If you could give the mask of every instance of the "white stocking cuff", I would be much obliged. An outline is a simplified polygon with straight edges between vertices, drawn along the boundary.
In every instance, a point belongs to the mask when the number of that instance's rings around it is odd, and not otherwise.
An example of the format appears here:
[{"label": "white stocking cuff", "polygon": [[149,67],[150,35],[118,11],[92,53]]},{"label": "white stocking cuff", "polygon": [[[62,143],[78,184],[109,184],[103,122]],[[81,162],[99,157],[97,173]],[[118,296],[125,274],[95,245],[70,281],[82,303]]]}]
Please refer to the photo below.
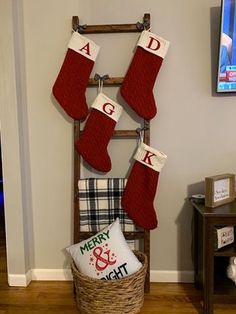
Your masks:
[{"label": "white stocking cuff", "polygon": [[89,59],[93,61],[95,61],[99,52],[100,48],[100,47],[91,40],[82,35],[77,32],[73,32],[72,36],[69,42],[68,47],[69,48],[80,54]]},{"label": "white stocking cuff", "polygon": [[170,42],[159,36],[155,34],[148,31],[144,31],[142,32],[137,45],[141,47],[147,51],[156,55],[159,56],[164,59],[168,50],[170,43]]},{"label": "white stocking cuff", "polygon": [[167,158],[167,157],[164,153],[153,148],[147,145],[142,142],[139,147],[134,157],[136,160],[156,171],[160,172],[164,165]]},{"label": "white stocking cuff", "polygon": [[118,122],[123,110],[122,106],[121,106],[117,103],[102,93],[99,93],[95,100],[94,101],[91,107],[98,110],[109,117],[110,118],[117,122]]}]

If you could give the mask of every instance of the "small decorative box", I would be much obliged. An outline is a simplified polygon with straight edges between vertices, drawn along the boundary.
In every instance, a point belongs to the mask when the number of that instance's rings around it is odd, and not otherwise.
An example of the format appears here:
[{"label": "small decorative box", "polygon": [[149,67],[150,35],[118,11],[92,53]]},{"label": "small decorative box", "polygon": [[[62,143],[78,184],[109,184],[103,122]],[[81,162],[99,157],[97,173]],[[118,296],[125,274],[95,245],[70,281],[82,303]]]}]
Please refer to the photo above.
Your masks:
[{"label": "small decorative box", "polygon": [[234,242],[234,227],[232,226],[228,226],[224,227],[215,227],[214,230],[214,249],[217,250]]}]

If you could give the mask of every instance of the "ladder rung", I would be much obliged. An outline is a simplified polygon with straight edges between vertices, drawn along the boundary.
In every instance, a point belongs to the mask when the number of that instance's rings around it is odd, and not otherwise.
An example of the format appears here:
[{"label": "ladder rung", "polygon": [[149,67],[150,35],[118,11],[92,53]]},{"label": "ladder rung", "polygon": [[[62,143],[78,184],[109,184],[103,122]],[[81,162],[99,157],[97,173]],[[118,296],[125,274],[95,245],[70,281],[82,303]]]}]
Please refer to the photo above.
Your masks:
[{"label": "ladder rung", "polygon": [[[123,232],[124,235],[126,239],[132,240],[135,239],[142,239],[144,234],[144,231],[135,231],[133,232]],[[95,235],[98,232],[91,232],[87,231],[89,232],[84,231],[82,232],[81,230],[80,235],[81,240],[84,239],[89,238]]]},{"label": "ladder rung", "polygon": [[[124,78],[122,77],[114,77],[104,80],[103,86],[118,86],[122,84]],[[98,86],[98,80],[97,82],[94,78],[90,78],[88,82],[88,86],[92,87],[94,86]]]},{"label": "ladder rung", "polygon": [[[85,34],[109,33],[121,33],[140,32],[144,29],[140,28],[140,24],[138,21],[137,23],[127,24],[114,24],[94,25],[82,25],[79,30],[80,33]],[[143,21],[145,29],[149,29],[150,27],[150,15],[149,13],[145,13],[143,19]],[[77,16],[73,16],[72,21],[72,26],[74,31],[78,31],[77,30],[80,25],[79,24],[79,17]]]},{"label": "ladder rung", "polygon": [[[134,139],[139,138],[139,135],[136,130],[115,130],[112,136],[112,138],[125,138]],[[83,130],[82,130],[79,132],[80,136],[83,132]]]},{"label": "ladder rung", "polygon": [[141,31],[137,28],[136,24],[113,24],[109,25],[90,25],[86,26],[86,28],[82,30],[81,31],[82,34],[89,34],[108,33],[118,33],[139,32]]},{"label": "ladder rung", "polygon": [[138,138],[139,136],[139,135],[136,130],[115,130],[113,134],[113,138]]}]

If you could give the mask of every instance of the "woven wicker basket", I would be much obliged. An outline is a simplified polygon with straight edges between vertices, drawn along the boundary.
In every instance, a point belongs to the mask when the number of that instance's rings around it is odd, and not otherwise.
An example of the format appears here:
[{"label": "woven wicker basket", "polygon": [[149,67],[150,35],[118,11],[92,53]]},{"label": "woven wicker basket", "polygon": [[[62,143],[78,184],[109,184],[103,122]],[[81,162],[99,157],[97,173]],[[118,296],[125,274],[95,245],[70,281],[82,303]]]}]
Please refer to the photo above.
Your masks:
[{"label": "woven wicker basket", "polygon": [[135,273],[121,279],[113,280],[102,280],[91,278],[79,272],[74,263],[72,263],[72,272],[75,286],[76,300],[77,306],[80,314],[134,314],[139,313],[144,301],[144,285],[147,268],[147,259],[146,255],[138,251],[133,252],[142,264],[142,267]]}]

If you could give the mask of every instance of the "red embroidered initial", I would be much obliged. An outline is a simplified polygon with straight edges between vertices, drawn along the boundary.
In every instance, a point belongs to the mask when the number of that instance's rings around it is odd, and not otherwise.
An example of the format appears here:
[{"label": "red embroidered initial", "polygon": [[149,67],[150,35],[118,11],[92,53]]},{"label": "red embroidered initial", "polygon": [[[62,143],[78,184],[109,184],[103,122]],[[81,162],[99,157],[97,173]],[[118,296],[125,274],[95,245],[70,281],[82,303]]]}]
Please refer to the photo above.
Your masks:
[{"label": "red embroidered initial", "polygon": [[151,161],[151,157],[156,156],[156,155],[148,151],[147,150],[145,156],[142,161],[152,166],[153,166],[152,162]]},{"label": "red embroidered initial", "polygon": [[109,115],[112,115],[115,111],[115,106],[110,103],[104,103],[102,108],[105,113]]},{"label": "red embroidered initial", "polygon": [[88,42],[85,46],[78,50],[82,51],[85,50],[85,53],[90,56],[91,56],[90,51],[90,47]]},{"label": "red embroidered initial", "polygon": [[159,49],[161,45],[159,41],[156,39],[152,37],[150,37],[149,36],[150,40],[147,46],[146,47],[152,50],[157,50]]}]

